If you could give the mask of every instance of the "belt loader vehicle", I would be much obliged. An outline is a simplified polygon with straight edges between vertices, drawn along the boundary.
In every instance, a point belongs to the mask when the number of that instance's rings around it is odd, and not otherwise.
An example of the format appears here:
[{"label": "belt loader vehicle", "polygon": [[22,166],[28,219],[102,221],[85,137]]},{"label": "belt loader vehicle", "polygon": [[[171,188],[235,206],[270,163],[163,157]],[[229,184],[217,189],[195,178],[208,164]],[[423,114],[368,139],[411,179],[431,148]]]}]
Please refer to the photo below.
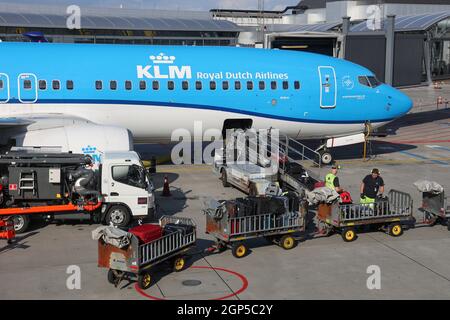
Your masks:
[{"label": "belt loader vehicle", "polygon": [[127,226],[132,218],[146,218],[154,211],[155,205],[152,182],[137,153],[133,152],[108,152],[103,154],[98,169],[93,170],[93,161],[91,157],[83,154],[59,153],[52,152],[48,153],[22,150],[0,155],[0,218],[6,226],[8,220],[13,220],[15,232],[19,233],[27,231],[31,215],[43,217],[50,220],[55,217],[67,219],[75,219],[89,218],[97,222],[111,223],[119,227]]}]

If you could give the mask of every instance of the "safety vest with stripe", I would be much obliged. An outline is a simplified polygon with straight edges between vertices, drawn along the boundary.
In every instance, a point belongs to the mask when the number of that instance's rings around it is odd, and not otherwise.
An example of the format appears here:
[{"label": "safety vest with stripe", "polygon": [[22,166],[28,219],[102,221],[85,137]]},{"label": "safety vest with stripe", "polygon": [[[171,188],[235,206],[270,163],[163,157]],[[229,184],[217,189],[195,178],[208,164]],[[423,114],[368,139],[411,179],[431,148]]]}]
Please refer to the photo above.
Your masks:
[{"label": "safety vest with stripe", "polygon": [[335,190],[334,181],[334,180],[336,177],[334,174],[330,173],[326,175],[325,180],[326,187],[331,188],[329,189]]}]

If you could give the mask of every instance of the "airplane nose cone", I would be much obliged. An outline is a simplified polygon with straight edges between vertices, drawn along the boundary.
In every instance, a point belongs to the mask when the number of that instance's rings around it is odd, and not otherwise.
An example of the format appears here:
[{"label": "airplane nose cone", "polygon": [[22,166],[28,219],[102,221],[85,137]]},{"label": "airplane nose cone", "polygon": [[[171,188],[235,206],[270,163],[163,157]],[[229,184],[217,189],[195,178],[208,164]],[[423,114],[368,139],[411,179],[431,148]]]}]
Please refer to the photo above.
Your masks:
[{"label": "airplane nose cone", "polygon": [[400,117],[408,113],[413,107],[413,102],[409,96],[398,90],[393,88],[389,88],[388,95],[388,104],[390,111],[394,112],[395,113],[395,117]]}]

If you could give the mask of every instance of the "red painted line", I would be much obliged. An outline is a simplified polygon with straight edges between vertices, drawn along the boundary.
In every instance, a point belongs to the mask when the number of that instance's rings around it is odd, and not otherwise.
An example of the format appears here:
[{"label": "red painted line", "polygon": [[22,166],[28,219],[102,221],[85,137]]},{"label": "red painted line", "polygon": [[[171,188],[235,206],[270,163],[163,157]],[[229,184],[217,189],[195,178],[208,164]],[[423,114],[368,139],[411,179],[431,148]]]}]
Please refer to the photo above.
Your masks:
[{"label": "red painted line", "polygon": [[[229,273],[237,277],[241,280],[242,284],[241,288],[235,292],[225,296],[211,299],[209,300],[223,300],[237,295],[243,292],[247,289],[249,284],[247,278],[243,275],[237,272],[227,269],[218,267],[202,266],[193,266],[189,268],[196,269],[208,269],[216,271],[221,271]],[[135,290],[140,294],[143,296],[153,300],[168,300],[166,299],[150,295],[146,293],[141,289],[139,287],[136,282],[135,286]]]}]

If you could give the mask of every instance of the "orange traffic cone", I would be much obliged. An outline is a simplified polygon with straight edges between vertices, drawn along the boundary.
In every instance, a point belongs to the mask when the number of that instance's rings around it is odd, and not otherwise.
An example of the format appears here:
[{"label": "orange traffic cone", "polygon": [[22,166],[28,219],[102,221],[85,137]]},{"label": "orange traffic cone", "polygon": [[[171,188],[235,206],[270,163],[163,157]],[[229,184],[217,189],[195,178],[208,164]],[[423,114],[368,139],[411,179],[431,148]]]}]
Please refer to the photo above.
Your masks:
[{"label": "orange traffic cone", "polygon": [[164,182],[162,196],[167,197],[171,196],[169,185],[168,178],[166,175],[164,178]]}]

